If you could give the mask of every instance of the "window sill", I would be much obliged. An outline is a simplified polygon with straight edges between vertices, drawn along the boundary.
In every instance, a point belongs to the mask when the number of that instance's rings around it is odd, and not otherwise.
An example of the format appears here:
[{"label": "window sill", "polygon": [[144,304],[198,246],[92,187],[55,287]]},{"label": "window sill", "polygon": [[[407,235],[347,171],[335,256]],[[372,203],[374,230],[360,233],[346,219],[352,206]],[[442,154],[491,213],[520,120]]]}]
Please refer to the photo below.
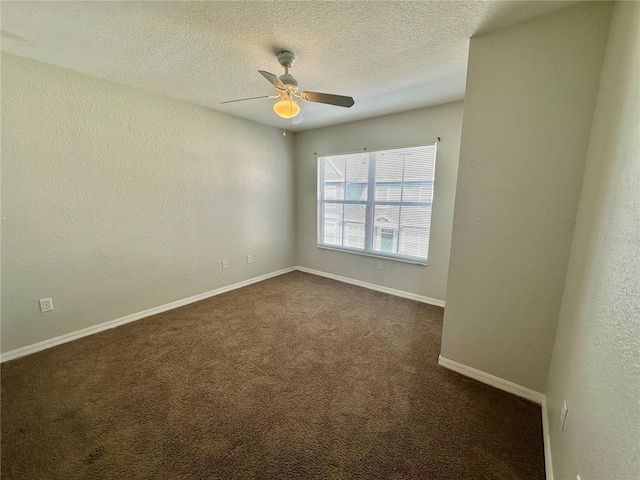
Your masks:
[{"label": "window sill", "polygon": [[364,256],[377,258],[411,264],[422,266],[428,266],[428,259],[423,261],[411,258],[412,257],[405,257],[398,255],[387,255],[379,253],[366,252],[359,250],[341,247],[334,247],[327,245],[317,244],[317,248],[334,251],[342,253],[353,254]]}]

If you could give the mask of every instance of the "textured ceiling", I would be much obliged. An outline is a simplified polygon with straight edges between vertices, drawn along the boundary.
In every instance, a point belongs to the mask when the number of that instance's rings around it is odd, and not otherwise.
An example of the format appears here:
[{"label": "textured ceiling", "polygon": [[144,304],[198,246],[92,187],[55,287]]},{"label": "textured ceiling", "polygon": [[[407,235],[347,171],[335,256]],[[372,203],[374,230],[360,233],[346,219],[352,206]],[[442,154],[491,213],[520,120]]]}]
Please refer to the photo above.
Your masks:
[{"label": "textured ceiling", "polygon": [[354,96],[355,106],[349,109],[300,101],[304,121],[292,129],[299,131],[457,100],[464,98],[468,42],[471,36],[565,7],[573,2],[453,2],[449,1],[313,2],[252,1],[212,2],[3,2],[1,6],[2,50],[131,86],[169,96],[276,127],[283,127],[283,121],[270,109],[275,100],[264,99],[221,105],[221,101],[275,93],[275,89],[256,71],[262,69],[280,75],[284,72],[273,54],[282,49],[292,50],[297,56],[297,62],[290,71],[305,90]]}]

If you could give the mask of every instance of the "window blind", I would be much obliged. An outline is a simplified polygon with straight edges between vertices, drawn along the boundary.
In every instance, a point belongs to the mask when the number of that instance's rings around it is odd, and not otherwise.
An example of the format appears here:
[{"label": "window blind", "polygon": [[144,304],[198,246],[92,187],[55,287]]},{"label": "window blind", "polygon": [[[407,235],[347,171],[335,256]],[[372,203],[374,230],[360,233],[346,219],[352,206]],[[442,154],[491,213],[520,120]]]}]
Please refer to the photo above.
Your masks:
[{"label": "window blind", "polygon": [[436,144],[424,146],[322,157],[318,158],[318,245],[358,253],[363,253],[427,263],[435,169]]}]

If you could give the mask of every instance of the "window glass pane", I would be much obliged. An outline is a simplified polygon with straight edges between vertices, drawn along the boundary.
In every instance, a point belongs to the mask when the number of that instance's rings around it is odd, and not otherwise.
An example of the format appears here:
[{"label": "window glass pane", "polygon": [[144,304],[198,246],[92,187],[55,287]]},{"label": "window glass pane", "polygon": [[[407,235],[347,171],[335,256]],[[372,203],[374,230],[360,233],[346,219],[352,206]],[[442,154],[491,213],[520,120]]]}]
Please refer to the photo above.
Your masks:
[{"label": "window glass pane", "polygon": [[342,245],[342,220],[343,204],[324,203],[323,230],[323,244]]},{"label": "window glass pane", "polygon": [[404,182],[403,198],[403,202],[426,202],[431,203],[433,192],[433,182],[421,182]]},{"label": "window glass pane", "polygon": [[435,152],[433,145],[429,147],[424,147],[408,149],[405,152],[404,181],[415,182],[425,182],[433,180],[434,166],[433,156]]},{"label": "window glass pane", "polygon": [[398,253],[404,255],[426,257],[428,249],[431,206],[405,206],[401,206]]},{"label": "window glass pane", "polygon": [[365,244],[365,229],[366,205],[344,205],[344,245],[346,246],[358,248],[364,248]]},{"label": "window glass pane", "polygon": [[323,181],[324,191],[324,196],[325,200],[344,200],[345,182],[345,156],[339,156],[335,157],[327,157],[323,159],[324,165],[324,177]]},{"label": "window glass pane", "polygon": [[346,200],[366,201],[367,197],[369,166],[369,153],[362,154],[354,154],[346,156]]},{"label": "window glass pane", "polygon": [[376,205],[374,208],[374,216],[373,249],[375,251],[390,253],[397,253],[398,238],[400,211],[400,206],[394,206]]},{"label": "window glass pane", "polygon": [[395,151],[376,152],[375,185],[375,201],[401,201],[402,183],[403,161],[404,153]]}]

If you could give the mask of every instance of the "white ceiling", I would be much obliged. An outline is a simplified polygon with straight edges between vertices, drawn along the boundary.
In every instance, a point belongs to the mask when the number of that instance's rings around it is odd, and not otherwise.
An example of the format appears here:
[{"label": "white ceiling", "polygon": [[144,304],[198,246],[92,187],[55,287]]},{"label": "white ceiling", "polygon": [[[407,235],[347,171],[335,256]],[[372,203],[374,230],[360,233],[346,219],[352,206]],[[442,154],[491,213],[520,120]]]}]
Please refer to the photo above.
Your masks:
[{"label": "white ceiling", "polygon": [[351,109],[300,101],[305,122],[293,126],[294,132],[459,100],[464,97],[468,44],[471,36],[565,7],[573,2],[380,1],[300,2],[269,1],[199,2],[1,2],[2,50],[131,86],[165,95],[272,126],[283,127],[283,121],[270,109],[275,100],[264,99],[221,105],[221,101],[275,93],[275,89],[256,71],[261,69],[280,75],[284,72],[273,54],[286,48],[297,54],[297,61],[290,71],[300,83],[301,90],[350,95],[356,100]]}]

